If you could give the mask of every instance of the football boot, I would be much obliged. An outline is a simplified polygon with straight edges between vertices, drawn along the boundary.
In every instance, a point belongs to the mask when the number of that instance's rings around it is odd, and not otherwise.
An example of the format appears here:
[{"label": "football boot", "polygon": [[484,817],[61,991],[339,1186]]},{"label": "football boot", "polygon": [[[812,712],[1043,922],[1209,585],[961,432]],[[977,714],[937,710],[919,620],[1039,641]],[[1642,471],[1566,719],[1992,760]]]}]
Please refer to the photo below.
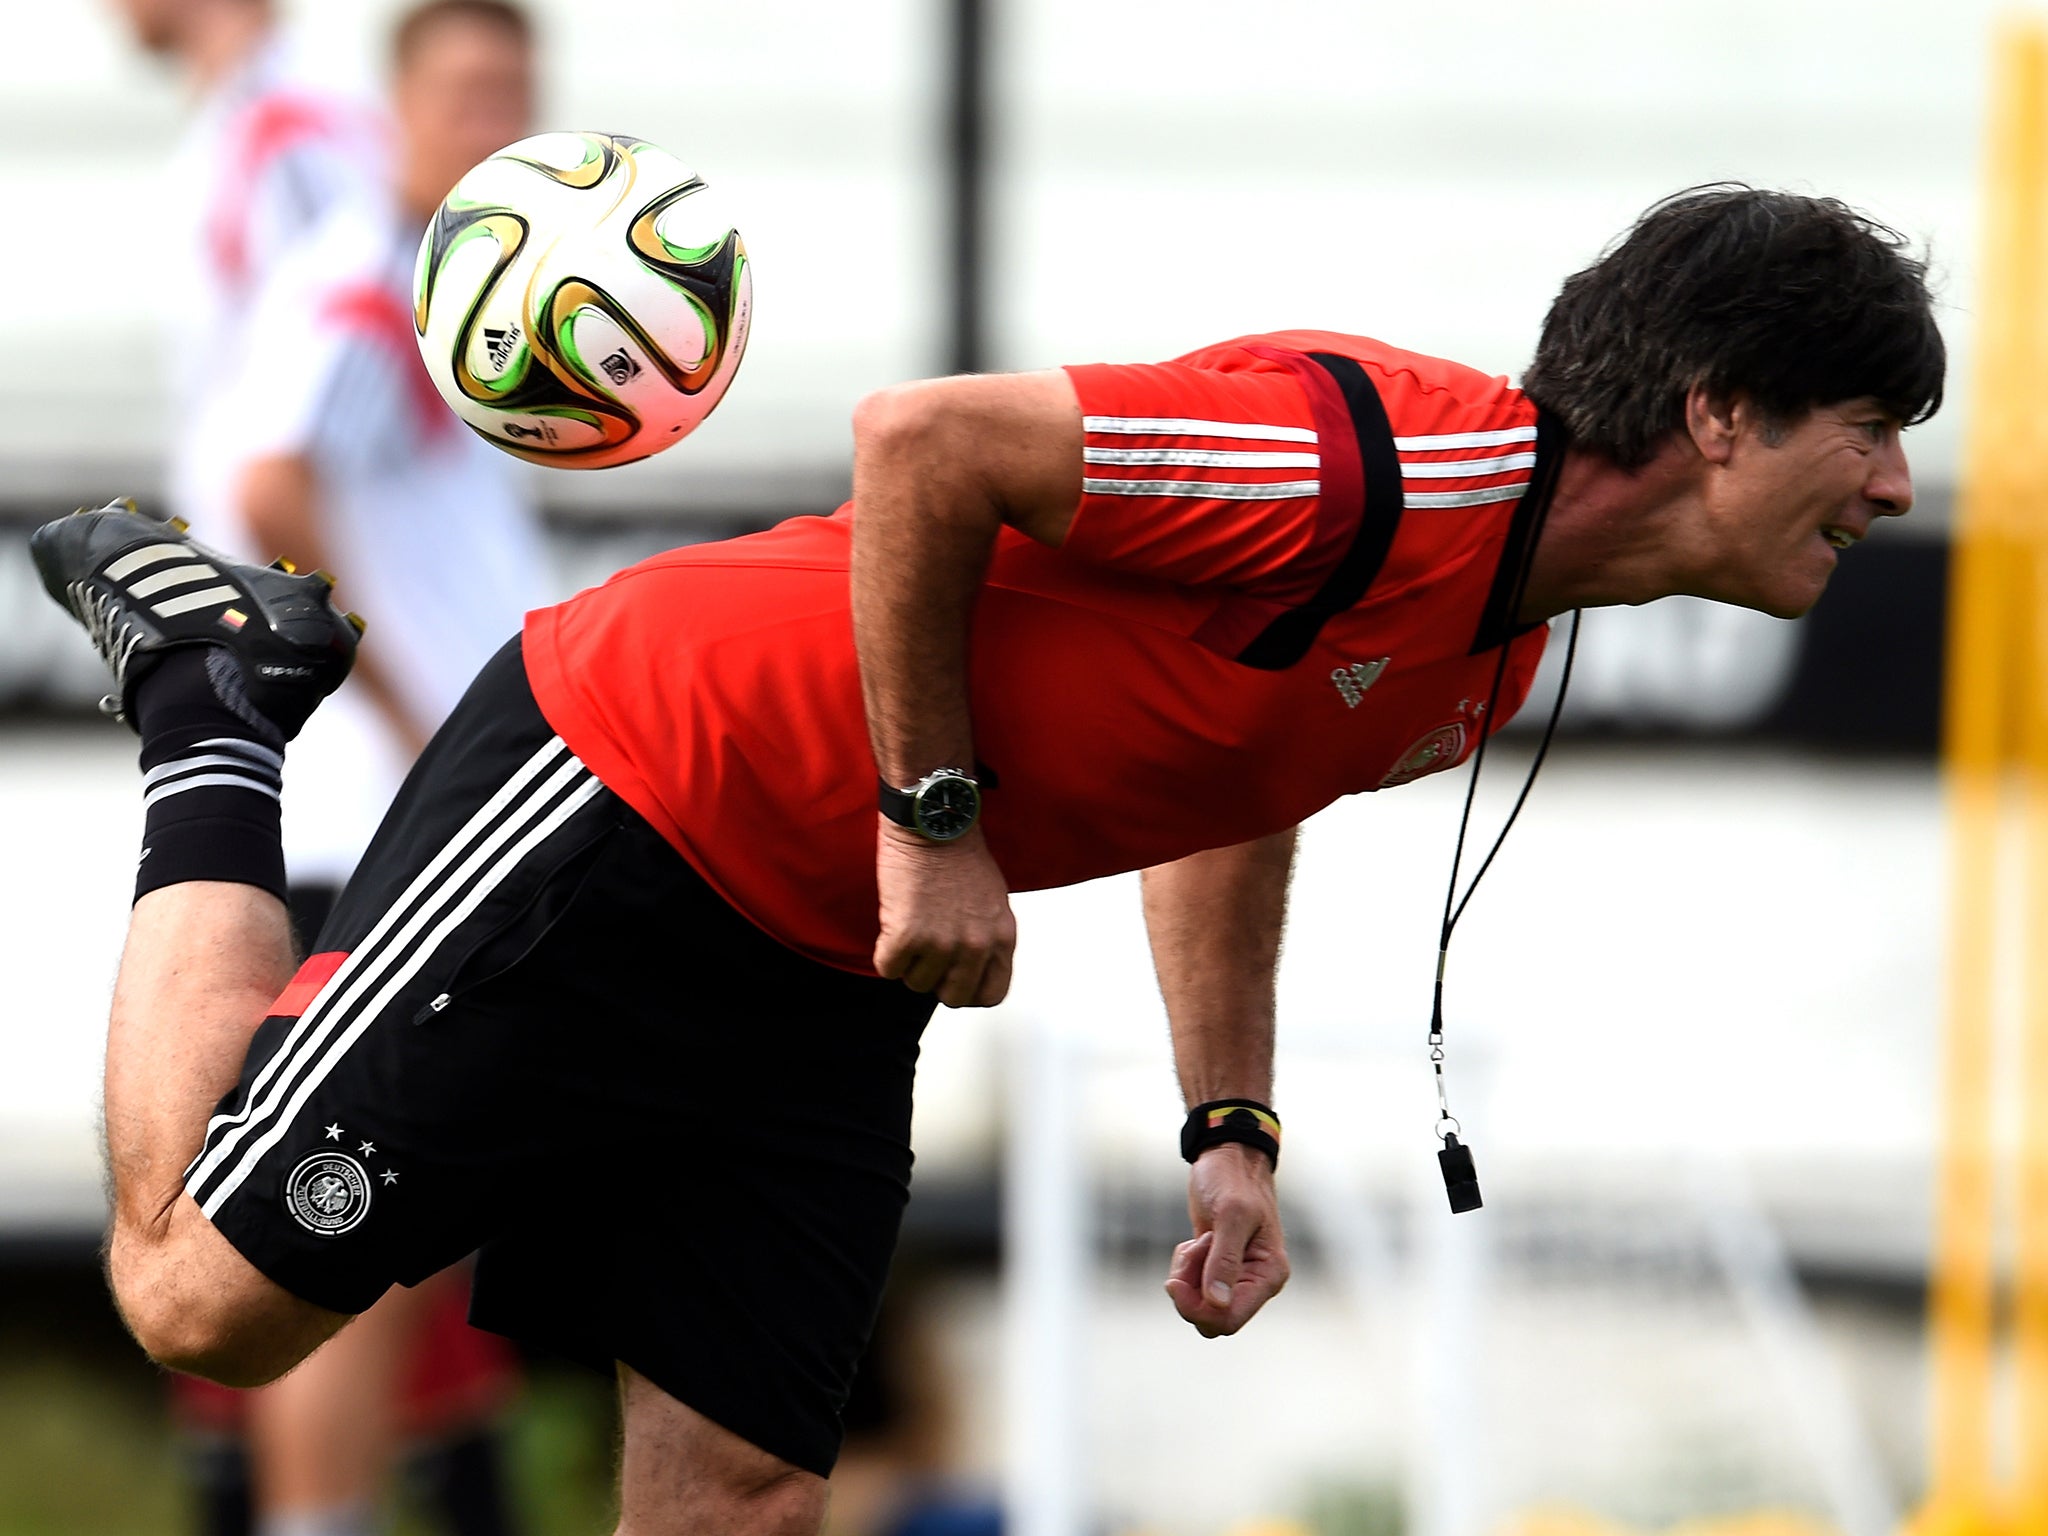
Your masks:
[{"label": "football boot", "polygon": [[101,710],[132,726],[135,688],[168,650],[191,645],[217,645],[235,659],[247,702],[288,740],[295,736],[318,703],[343,682],[352,665],[364,621],[333,603],[331,577],[320,571],[301,573],[283,559],[267,567],[233,561],[193,539],[181,519],[162,521],[139,512],[132,501],[119,501],[47,522],[30,536],[31,554],[47,593],[79,621],[112,672],[115,690],[100,703]]}]

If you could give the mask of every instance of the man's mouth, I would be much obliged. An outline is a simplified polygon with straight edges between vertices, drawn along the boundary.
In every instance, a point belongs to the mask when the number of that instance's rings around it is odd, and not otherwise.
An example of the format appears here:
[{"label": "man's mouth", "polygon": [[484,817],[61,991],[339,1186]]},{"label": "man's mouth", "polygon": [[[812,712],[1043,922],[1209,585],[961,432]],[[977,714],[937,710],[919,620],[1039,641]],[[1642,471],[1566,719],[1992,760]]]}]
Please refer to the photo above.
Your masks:
[{"label": "man's mouth", "polygon": [[1860,540],[1863,536],[1862,532],[1843,525],[1827,525],[1820,530],[1823,537],[1836,549],[1847,549]]}]

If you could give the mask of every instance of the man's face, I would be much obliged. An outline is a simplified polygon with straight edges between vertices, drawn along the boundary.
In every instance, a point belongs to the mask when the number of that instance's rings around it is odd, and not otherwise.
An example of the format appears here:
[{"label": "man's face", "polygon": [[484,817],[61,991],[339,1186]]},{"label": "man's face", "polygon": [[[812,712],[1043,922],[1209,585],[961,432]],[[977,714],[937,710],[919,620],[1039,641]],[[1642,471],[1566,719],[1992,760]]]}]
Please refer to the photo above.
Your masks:
[{"label": "man's face", "polygon": [[460,16],[447,18],[423,33],[393,83],[393,106],[398,125],[404,186],[431,207],[477,162],[530,132],[534,93],[531,47],[499,25]]},{"label": "man's face", "polygon": [[1774,429],[1740,404],[1735,408],[1736,428],[1726,459],[1711,478],[1707,497],[1717,557],[1711,562],[1707,595],[1789,619],[1804,613],[1818,600],[1843,548],[1861,539],[1878,517],[1902,515],[1912,507],[1913,491],[1898,421],[1873,399],[1859,399],[1818,407],[1789,426]]},{"label": "man's face", "polygon": [[137,44],[151,54],[163,55],[172,51],[178,41],[184,0],[112,0],[112,7],[126,24]]}]

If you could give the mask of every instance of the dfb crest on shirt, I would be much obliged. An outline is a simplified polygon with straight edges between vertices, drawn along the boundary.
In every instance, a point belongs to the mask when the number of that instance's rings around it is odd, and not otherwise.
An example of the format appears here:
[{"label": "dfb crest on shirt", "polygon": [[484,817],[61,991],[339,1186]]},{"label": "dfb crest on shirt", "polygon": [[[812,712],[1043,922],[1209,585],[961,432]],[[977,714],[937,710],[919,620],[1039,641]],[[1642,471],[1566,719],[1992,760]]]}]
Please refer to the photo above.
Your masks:
[{"label": "dfb crest on shirt", "polygon": [[1459,721],[1436,728],[1408,749],[1381,782],[1380,788],[1396,787],[1451,766],[1463,756],[1468,737],[1466,723]]},{"label": "dfb crest on shirt", "polygon": [[300,1225],[317,1236],[340,1236],[360,1223],[370,1207],[371,1183],[366,1170],[356,1159],[341,1151],[322,1151],[309,1156],[296,1166],[285,1180],[284,1199],[287,1210]]}]

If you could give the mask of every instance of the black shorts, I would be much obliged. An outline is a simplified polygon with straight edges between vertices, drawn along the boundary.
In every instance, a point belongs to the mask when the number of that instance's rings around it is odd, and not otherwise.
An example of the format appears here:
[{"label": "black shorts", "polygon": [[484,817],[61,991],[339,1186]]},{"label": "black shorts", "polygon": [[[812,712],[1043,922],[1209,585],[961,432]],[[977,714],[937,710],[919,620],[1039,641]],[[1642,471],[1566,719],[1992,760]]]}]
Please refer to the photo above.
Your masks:
[{"label": "black shorts", "polygon": [[535,707],[516,640],[486,667],[414,769],[299,976],[253,1039],[238,1087],[221,1102],[186,1185],[209,1218],[264,1274],[300,1298],[339,1312],[363,1311],[392,1283],[413,1284],[480,1248],[473,1321],[610,1369],[615,1359],[756,1445],[822,1475],[833,1465],[853,1370],[874,1320],[909,1186],[911,1097],[919,1037],[934,1003],[896,984],[827,968],[776,943],[722,900],[666,841],[570,754]]}]

